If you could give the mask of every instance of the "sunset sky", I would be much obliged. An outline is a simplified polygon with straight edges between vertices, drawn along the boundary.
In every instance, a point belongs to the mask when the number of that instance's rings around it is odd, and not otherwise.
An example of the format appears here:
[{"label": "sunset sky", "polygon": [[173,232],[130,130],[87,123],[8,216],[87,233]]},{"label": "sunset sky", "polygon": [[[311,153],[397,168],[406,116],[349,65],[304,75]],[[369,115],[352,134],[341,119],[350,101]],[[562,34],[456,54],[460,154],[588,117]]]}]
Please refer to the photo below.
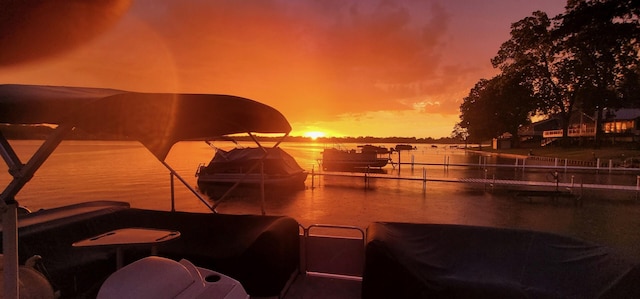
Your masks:
[{"label": "sunset sky", "polygon": [[564,11],[565,0],[412,0],[396,1],[374,0],[250,0],[246,1],[182,0],[134,0],[130,8],[118,22],[98,37],[73,50],[45,60],[0,67],[0,83],[12,83],[101,87],[151,92],[221,93],[246,97],[273,106],[282,112],[292,124],[294,137],[311,132],[321,132],[329,136],[424,137],[448,137],[458,119],[460,102],[479,79],[492,77],[496,72],[489,63],[502,43],[509,38],[510,25],[540,9],[552,17]]}]

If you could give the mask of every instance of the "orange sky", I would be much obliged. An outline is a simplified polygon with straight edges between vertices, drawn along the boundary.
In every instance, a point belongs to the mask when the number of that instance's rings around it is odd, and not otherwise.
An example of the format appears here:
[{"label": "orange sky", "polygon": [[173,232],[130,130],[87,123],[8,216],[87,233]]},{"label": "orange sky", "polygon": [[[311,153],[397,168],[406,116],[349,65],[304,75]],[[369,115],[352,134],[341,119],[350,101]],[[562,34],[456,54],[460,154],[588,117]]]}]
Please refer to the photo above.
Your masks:
[{"label": "orange sky", "polygon": [[0,83],[11,83],[104,87],[138,91],[161,92],[222,93],[246,97],[271,105],[284,113],[293,126],[292,135],[301,135],[309,131],[318,131],[335,136],[371,136],[438,137],[448,136],[458,119],[460,102],[479,79],[492,77],[496,72],[489,63],[501,44],[508,39],[510,24],[540,9],[553,16],[563,11],[564,0],[412,0],[400,1],[370,0],[271,0],[223,1],[201,0],[134,0],[127,13],[114,26],[92,41],[58,56],[25,64],[0,67]]}]

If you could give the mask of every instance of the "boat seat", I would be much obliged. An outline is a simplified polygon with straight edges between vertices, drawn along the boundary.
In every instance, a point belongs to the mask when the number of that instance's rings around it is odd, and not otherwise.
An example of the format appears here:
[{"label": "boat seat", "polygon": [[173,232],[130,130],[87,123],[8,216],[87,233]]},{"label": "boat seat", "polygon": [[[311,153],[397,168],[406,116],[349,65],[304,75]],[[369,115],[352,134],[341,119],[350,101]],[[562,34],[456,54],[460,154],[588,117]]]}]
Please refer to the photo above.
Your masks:
[{"label": "boat seat", "polygon": [[[20,265],[18,269],[19,282],[18,285],[18,291],[21,299],[54,299],[59,297],[59,294],[54,291],[51,285],[45,276],[35,268],[35,264],[42,258],[38,256],[34,256],[29,259],[25,265]],[[0,277],[4,277],[4,255],[0,253]],[[4,282],[0,286],[0,294],[4,294]]]},{"label": "boat seat", "polygon": [[109,276],[98,292],[97,299],[115,299],[130,298],[147,299],[173,298],[177,299],[210,298],[246,299],[249,297],[240,283],[233,279],[217,272],[195,266],[187,260],[183,259],[179,262],[161,257],[153,256],[141,259],[130,264]]},{"label": "boat seat", "polygon": [[[125,202],[111,201],[93,201],[55,208],[39,210],[39,211],[20,215],[18,221],[18,226],[20,233],[25,234],[35,233],[38,231],[47,231],[51,229],[67,223],[72,223],[82,221],[90,218],[115,212],[121,210],[130,208],[130,204]],[[1,226],[0,231],[2,231]]]},{"label": "boat seat", "polygon": [[81,239],[93,236],[98,231],[102,230],[102,224],[97,225],[93,220],[118,211],[129,208],[129,203],[108,201],[97,201],[38,211],[33,213],[20,216],[18,220],[18,233],[19,237],[18,248],[20,264],[25,264],[30,257],[38,255],[42,257],[41,264],[47,277],[55,289],[61,292],[63,297],[69,294],[76,294],[83,291],[78,289],[78,285],[93,284],[93,288],[97,289],[101,281],[92,282],[96,276],[104,278],[115,270],[115,251],[106,248],[86,249],[73,248],[72,243]]}]

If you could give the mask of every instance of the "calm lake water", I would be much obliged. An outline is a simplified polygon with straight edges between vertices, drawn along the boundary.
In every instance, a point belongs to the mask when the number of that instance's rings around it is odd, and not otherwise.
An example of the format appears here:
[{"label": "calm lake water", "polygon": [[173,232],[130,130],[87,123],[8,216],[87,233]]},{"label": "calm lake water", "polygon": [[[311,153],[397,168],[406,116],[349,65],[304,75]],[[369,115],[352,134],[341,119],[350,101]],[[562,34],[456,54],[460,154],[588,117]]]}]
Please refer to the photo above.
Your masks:
[{"label": "calm lake water", "polygon": [[[640,258],[640,205],[635,193],[587,192],[581,207],[566,199],[555,203],[545,198],[526,199],[516,198],[503,190],[485,190],[484,185],[468,185],[457,183],[427,182],[425,191],[422,182],[397,180],[374,180],[366,190],[362,178],[317,177],[313,180],[309,175],[305,189],[288,194],[267,194],[264,206],[267,215],[290,215],[304,226],[315,224],[355,225],[364,228],[373,221],[390,221],[461,224],[531,229],[569,235],[611,246],[635,258]],[[66,141],[61,145],[17,196],[19,203],[33,210],[43,209],[91,200],[114,200],[130,202],[133,207],[163,210],[169,210],[171,195],[169,171],[137,142]],[[400,171],[388,165],[385,169],[389,175],[422,177],[424,172],[428,178],[491,177],[510,179],[553,180],[548,170],[526,171],[510,168],[485,170],[481,167],[444,167],[440,165],[416,166],[403,165]],[[402,153],[401,162],[442,163],[502,163],[513,165],[515,160],[487,158],[442,146],[418,145],[417,150]],[[175,145],[166,160],[190,185],[196,188],[195,171],[200,163],[207,163],[215,152],[205,142],[182,142]],[[318,171],[322,149],[331,145],[308,143],[285,143],[280,146],[293,156],[304,169]],[[599,174],[591,173],[560,173],[560,180],[588,183],[619,184],[636,186],[636,174],[615,175],[604,171]],[[217,212],[236,214],[261,214],[261,197],[236,196],[218,205]],[[176,209],[180,210],[205,212],[210,210],[176,179],[175,184]],[[42,142],[37,141],[10,141],[24,163]],[[11,179],[4,163],[0,180],[5,186]],[[222,148],[232,148],[234,144],[221,142],[215,145]],[[348,148],[355,148],[356,144],[342,144]],[[399,158],[394,153],[393,160],[397,162]]]}]

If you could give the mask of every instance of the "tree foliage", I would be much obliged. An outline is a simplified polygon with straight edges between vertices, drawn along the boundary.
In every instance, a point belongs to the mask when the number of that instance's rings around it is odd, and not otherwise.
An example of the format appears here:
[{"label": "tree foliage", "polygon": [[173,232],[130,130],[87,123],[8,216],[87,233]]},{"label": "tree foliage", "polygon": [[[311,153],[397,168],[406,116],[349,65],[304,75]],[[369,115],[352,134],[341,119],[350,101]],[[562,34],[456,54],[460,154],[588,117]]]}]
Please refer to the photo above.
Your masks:
[{"label": "tree foliage", "polygon": [[460,108],[461,116],[461,122],[456,126],[465,130],[471,141],[480,142],[500,135],[505,132],[510,133],[515,136],[520,126],[529,122],[531,108],[526,105],[513,105],[514,102],[525,103],[531,103],[529,89],[523,85],[518,77],[497,76],[489,80],[483,79],[478,82],[464,100]]},{"label": "tree foliage", "polygon": [[[579,1],[573,0],[568,2],[567,13],[561,16],[562,24],[554,32],[560,45],[560,60],[566,64],[573,65],[577,84],[576,89],[576,108],[587,113],[596,113],[599,122],[604,108],[617,108],[635,106],[629,101],[634,98],[626,94],[629,81],[634,79],[638,64],[638,1],[634,0],[624,1],[603,1],[599,0],[587,1]],[[596,145],[600,138],[601,130],[597,121],[596,132]]]},{"label": "tree foliage", "polygon": [[[502,72],[492,80],[481,79],[472,90],[461,106],[461,127],[466,128],[470,135],[484,138],[492,131],[503,129],[507,132],[512,132],[513,128],[526,122],[521,117],[539,114],[560,116],[566,133],[572,113],[600,114],[603,108],[640,107],[640,69],[639,65],[640,17],[640,0],[568,0],[566,12],[550,19],[545,12],[536,11],[529,16],[511,25],[511,38],[502,44],[497,54],[490,62]],[[494,110],[510,101],[513,117],[504,117],[502,127],[493,124],[493,129],[473,127],[485,125],[474,120],[475,114]],[[498,89],[498,92],[480,94],[483,89]],[[490,82],[494,80],[503,82],[492,87]],[[507,87],[516,88],[508,92]]]}]

